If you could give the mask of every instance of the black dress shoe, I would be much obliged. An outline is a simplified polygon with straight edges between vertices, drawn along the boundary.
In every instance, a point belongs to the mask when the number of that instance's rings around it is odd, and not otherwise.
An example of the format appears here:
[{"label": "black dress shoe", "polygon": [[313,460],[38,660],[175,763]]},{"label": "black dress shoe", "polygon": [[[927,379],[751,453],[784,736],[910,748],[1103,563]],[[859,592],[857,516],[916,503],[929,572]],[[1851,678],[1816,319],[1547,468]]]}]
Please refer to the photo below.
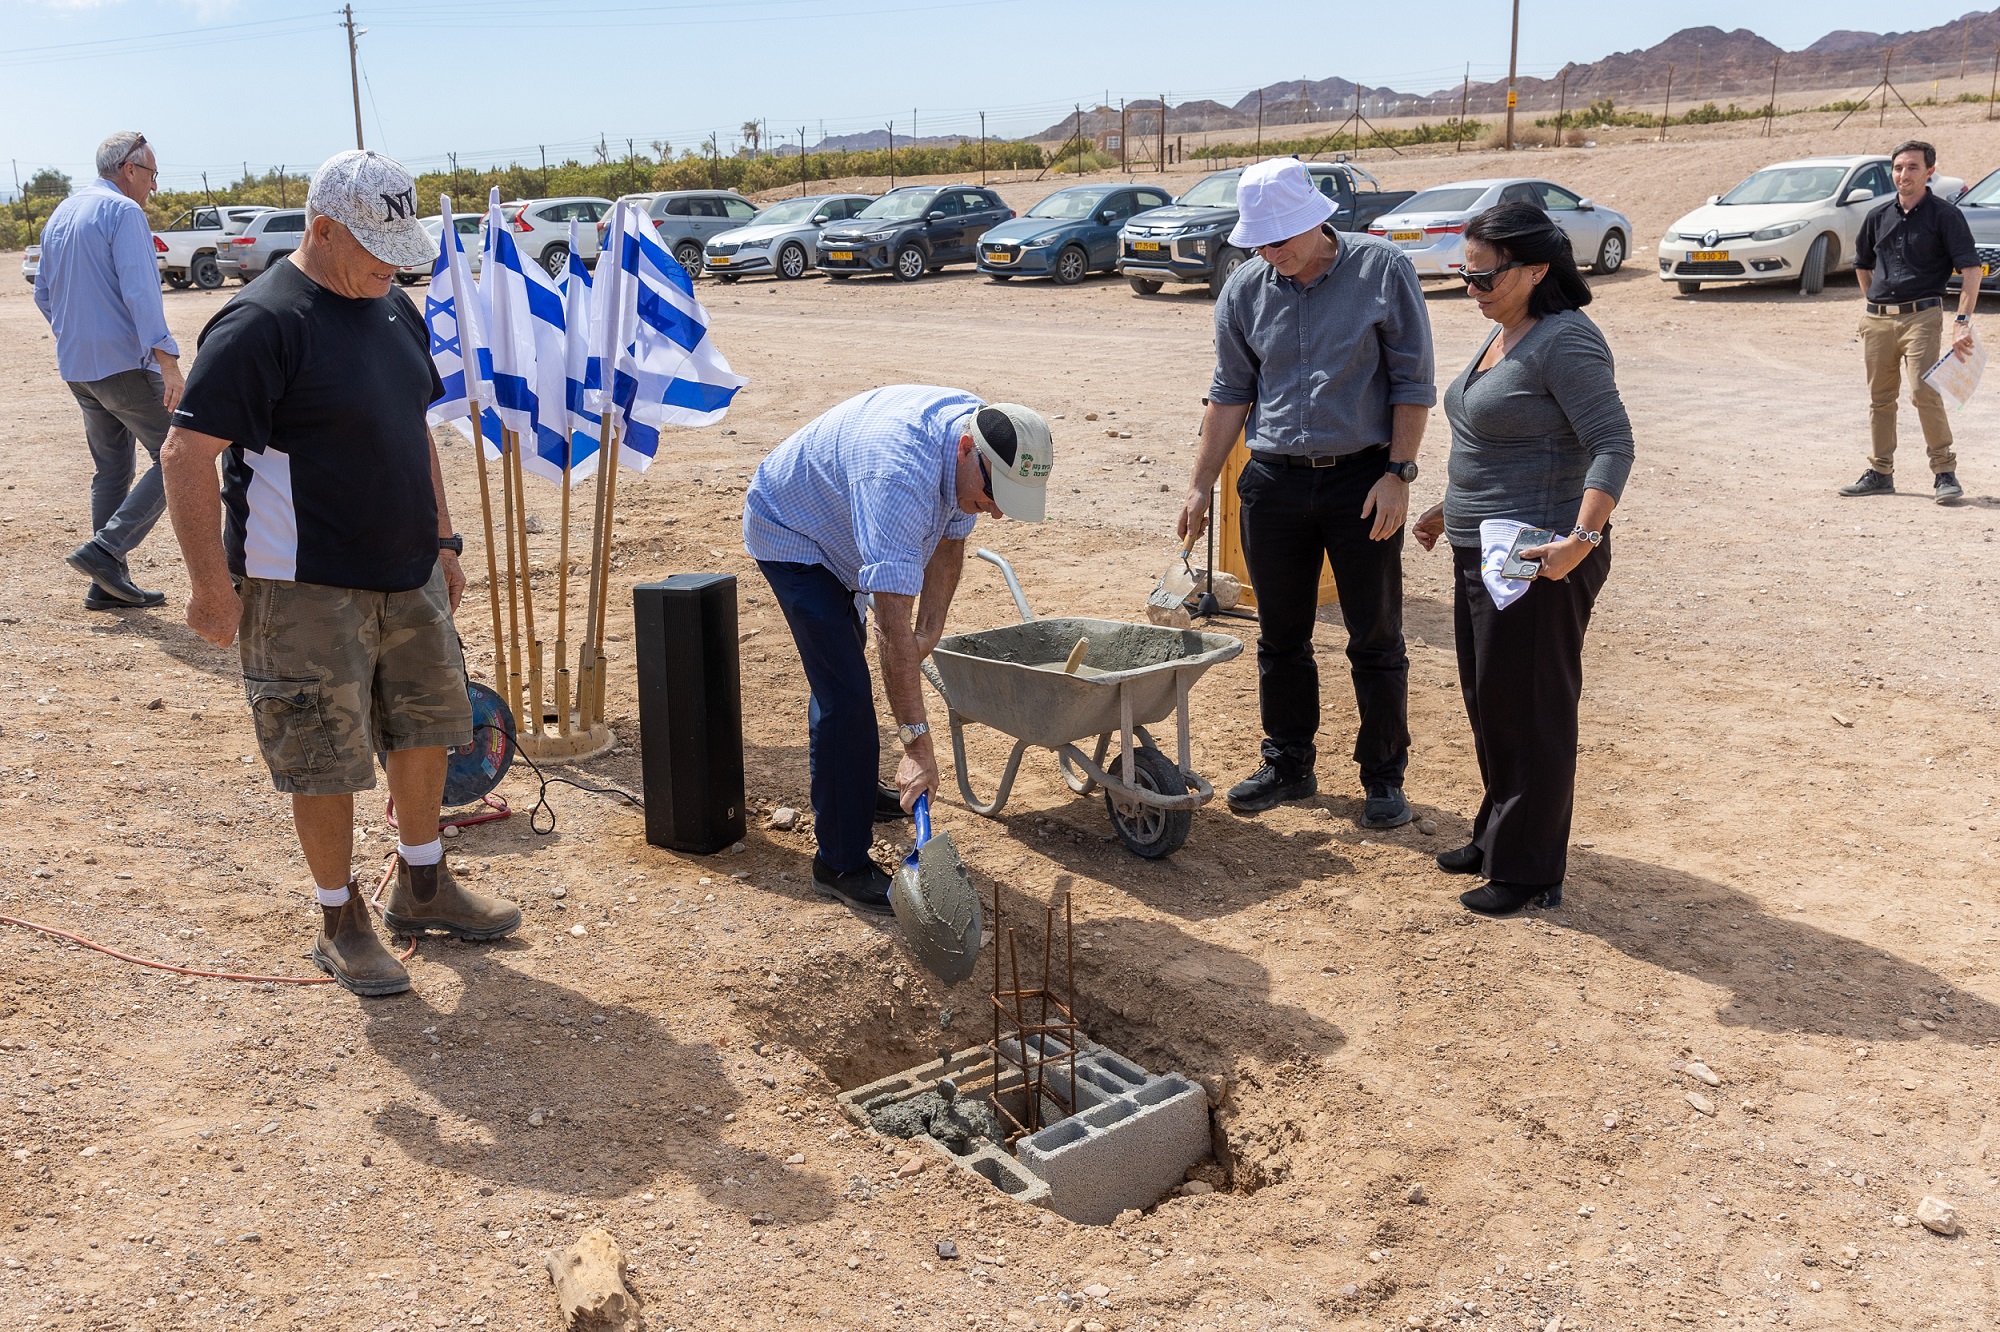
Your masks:
[{"label": "black dress shoe", "polygon": [[1441,871],[1453,874],[1478,874],[1483,867],[1483,852],[1475,843],[1469,843],[1461,848],[1441,853],[1435,857],[1435,862]]},{"label": "black dress shoe", "polygon": [[877,796],[873,817],[875,822],[890,822],[909,818],[910,814],[902,806],[899,792],[893,787],[878,783]]},{"label": "black dress shoe", "polygon": [[1317,794],[1316,775],[1310,771],[1295,775],[1288,774],[1269,762],[1265,762],[1247,778],[1231,787],[1225,795],[1229,808],[1238,813],[1256,813],[1271,809],[1281,803],[1310,799]]},{"label": "black dress shoe", "polygon": [[1401,788],[1383,783],[1368,783],[1365,788],[1366,796],[1361,826],[1370,829],[1389,829],[1407,824],[1415,818]]},{"label": "black dress shoe", "polygon": [[66,563],[73,569],[89,578],[110,599],[132,607],[159,603],[147,601],[150,596],[164,600],[164,595],[146,592],[133,583],[121,562],[92,540],[84,543],[66,557]]},{"label": "black dress shoe", "polygon": [[838,900],[854,909],[875,914],[894,914],[889,897],[890,877],[877,866],[870,864],[866,869],[845,873],[838,872],[816,855],[813,861],[813,878],[816,890],[823,896]]},{"label": "black dress shoe", "polygon": [[121,601],[108,595],[93,582],[83,597],[83,606],[86,610],[99,611],[116,611],[147,608],[159,606],[166,601],[166,593],[157,591],[142,592],[143,600],[136,602]]},{"label": "black dress shoe", "polygon": [[1549,909],[1560,907],[1562,900],[1561,884],[1547,885],[1531,885],[1491,881],[1481,887],[1460,895],[1461,903],[1474,912],[1491,916],[1509,915],[1530,904]]},{"label": "black dress shoe", "polygon": [[1840,488],[1838,494],[1851,497],[1877,495],[1890,495],[1895,493],[1893,479],[1890,475],[1878,472],[1872,469],[1863,472],[1855,483]]},{"label": "black dress shoe", "polygon": [[1938,472],[1934,479],[1934,500],[1940,504],[1953,503],[1963,498],[1964,490],[1953,472]]}]

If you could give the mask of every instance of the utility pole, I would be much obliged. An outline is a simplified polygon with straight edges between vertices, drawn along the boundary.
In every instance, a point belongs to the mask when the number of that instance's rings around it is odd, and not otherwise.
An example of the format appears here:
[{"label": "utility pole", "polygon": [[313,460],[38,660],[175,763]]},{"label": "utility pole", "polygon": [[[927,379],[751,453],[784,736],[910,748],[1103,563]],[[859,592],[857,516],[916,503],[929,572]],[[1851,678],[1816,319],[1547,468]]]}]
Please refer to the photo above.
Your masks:
[{"label": "utility pole", "polygon": [[548,191],[548,170],[545,145],[537,145],[541,156],[542,182],[542,194],[547,197]]},{"label": "utility pole", "polygon": [[1167,114],[1167,95],[1163,92],[1160,97],[1160,104],[1157,159],[1156,164],[1157,170],[1163,174],[1165,167],[1165,134]]},{"label": "utility pole", "polygon": [[1672,82],[1675,66],[1670,62],[1667,71],[1664,107],[1660,125],[1659,140],[1664,141],[1671,113],[1671,96]]},{"label": "utility pole", "polygon": [[280,207],[288,206],[286,171],[284,164],[279,164],[277,171],[281,200]]},{"label": "utility pole", "polygon": [[1121,171],[1129,173],[1129,160],[1126,142],[1128,130],[1128,117],[1123,97],[1120,102],[1120,125],[1119,150]]},{"label": "utility pole", "polygon": [[1878,129],[1885,124],[1887,104],[1891,89],[1890,80],[1890,69],[1893,56],[1893,46],[1885,54],[1884,70],[1882,79],[1883,87],[1883,94],[1880,111],[1878,113]]},{"label": "utility pole", "polygon": [[888,143],[889,188],[893,190],[895,185],[894,140],[893,119],[887,123]]},{"label": "utility pole", "polygon": [[351,3],[343,6],[343,25],[346,30],[350,61],[350,75],[355,125],[356,149],[364,148],[362,118],[359,96],[358,59],[356,44],[357,31],[354,22]]},{"label": "utility pole", "polygon": [[1766,122],[1764,136],[1769,138],[1772,133],[1772,123],[1775,112],[1775,100],[1777,91],[1779,64],[1779,58],[1774,58],[1772,70],[1772,80],[1770,100],[1767,104]]},{"label": "utility pole", "polygon": [[1455,136],[1455,152],[1462,152],[1463,137],[1469,97],[1469,62],[1465,66],[1464,80],[1462,84],[1461,106]]},{"label": "utility pole", "polygon": [[1989,93],[1987,118],[1990,122],[1994,117],[1996,94],[2000,94],[2000,46],[1996,46],[1995,50],[1993,72],[1993,78]]},{"label": "utility pole", "polygon": [[1258,155],[1261,156],[1261,146],[1263,123],[1264,101],[1264,91],[1260,86],[1258,90],[1256,144]]},{"label": "utility pole", "polygon": [[1559,90],[1559,107],[1556,126],[1556,147],[1562,147],[1566,113],[1566,86],[1569,65],[1565,65],[1561,72]]},{"label": "utility pole", "polygon": [[980,114],[980,159],[981,181],[982,186],[987,184],[986,141],[986,114],[983,110]]},{"label": "utility pole", "polygon": [[809,168],[807,160],[806,137],[807,127],[799,127],[800,143],[801,177],[801,197],[805,196],[807,192],[808,174]]},{"label": "utility pole", "polygon": [[1514,146],[1514,125],[1517,96],[1516,88],[1519,26],[1520,0],[1513,0],[1508,81],[1506,95],[1505,146],[1510,152]]}]

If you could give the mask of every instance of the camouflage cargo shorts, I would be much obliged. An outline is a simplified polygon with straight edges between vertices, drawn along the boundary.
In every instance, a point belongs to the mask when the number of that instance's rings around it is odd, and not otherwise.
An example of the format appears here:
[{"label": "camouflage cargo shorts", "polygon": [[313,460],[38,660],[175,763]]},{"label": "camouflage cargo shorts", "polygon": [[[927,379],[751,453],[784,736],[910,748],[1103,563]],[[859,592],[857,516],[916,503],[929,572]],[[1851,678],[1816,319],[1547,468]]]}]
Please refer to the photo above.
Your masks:
[{"label": "camouflage cargo shorts", "polygon": [[389,593],[253,578],[241,579],[240,653],[245,685],[262,754],[278,791],[301,795],[347,794],[375,787],[375,752],[469,744],[473,734],[463,653],[454,627],[441,566],[421,589]]}]

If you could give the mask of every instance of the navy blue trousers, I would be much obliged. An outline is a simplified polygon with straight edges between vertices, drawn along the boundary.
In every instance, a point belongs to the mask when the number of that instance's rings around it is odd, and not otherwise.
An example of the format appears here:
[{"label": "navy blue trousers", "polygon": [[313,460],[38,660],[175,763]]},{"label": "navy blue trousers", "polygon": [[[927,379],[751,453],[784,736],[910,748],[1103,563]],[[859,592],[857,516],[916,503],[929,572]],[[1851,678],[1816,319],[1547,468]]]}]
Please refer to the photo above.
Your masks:
[{"label": "navy blue trousers", "polygon": [[855,872],[869,867],[879,768],[879,730],[865,648],[865,631],[851,592],[825,566],[777,561],[758,561],[793,634],[811,693],[808,715],[810,790],[819,855],[836,873]]}]

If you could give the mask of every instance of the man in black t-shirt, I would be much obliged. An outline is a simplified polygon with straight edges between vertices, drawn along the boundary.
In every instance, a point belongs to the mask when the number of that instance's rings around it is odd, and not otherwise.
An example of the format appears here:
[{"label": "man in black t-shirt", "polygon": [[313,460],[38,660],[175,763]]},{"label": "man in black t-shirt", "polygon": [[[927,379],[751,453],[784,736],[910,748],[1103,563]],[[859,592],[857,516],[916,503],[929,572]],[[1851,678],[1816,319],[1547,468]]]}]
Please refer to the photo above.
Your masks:
[{"label": "man in black t-shirt", "polygon": [[1859,331],[1870,395],[1871,448],[1867,471],[1839,493],[1850,496],[1894,494],[1893,459],[1897,441],[1897,396],[1906,375],[1927,448],[1937,503],[1953,503],[1963,496],[1955,471],[1952,430],[1941,395],[1920,378],[1940,359],[1943,306],[1949,280],[1956,273],[1963,282],[1950,349],[1962,359],[1971,356],[1973,319],[1983,274],[1969,224],[1956,206],[1938,198],[1927,188],[1937,162],[1933,145],[1909,140],[1894,150],[1890,167],[1897,194],[1868,214],[1858,232],[1855,251],[1856,278],[1866,297]]},{"label": "man in black t-shirt", "polygon": [[294,826],[314,877],[324,921],[311,956],[334,980],[360,995],[392,994],[410,988],[407,972],[377,937],[352,874],[353,792],[374,788],[374,754],[382,752],[402,833],[396,883],[383,914],[394,931],[440,929],[471,939],[496,939],[519,927],[517,907],[458,887],[444,863],[436,828],[450,749],[473,738],[465,668],[451,618],[465,583],[424,410],[441,392],[420,313],[391,283],[398,266],[424,261],[435,248],[415,218],[414,182],[398,163],[359,149],[329,159],[312,181],[301,248],[226,305],[208,324],[162,456],[170,513],[193,584],[186,620],[202,637],[224,647],[240,635],[244,678],[259,743],[277,789],[292,795]]}]

